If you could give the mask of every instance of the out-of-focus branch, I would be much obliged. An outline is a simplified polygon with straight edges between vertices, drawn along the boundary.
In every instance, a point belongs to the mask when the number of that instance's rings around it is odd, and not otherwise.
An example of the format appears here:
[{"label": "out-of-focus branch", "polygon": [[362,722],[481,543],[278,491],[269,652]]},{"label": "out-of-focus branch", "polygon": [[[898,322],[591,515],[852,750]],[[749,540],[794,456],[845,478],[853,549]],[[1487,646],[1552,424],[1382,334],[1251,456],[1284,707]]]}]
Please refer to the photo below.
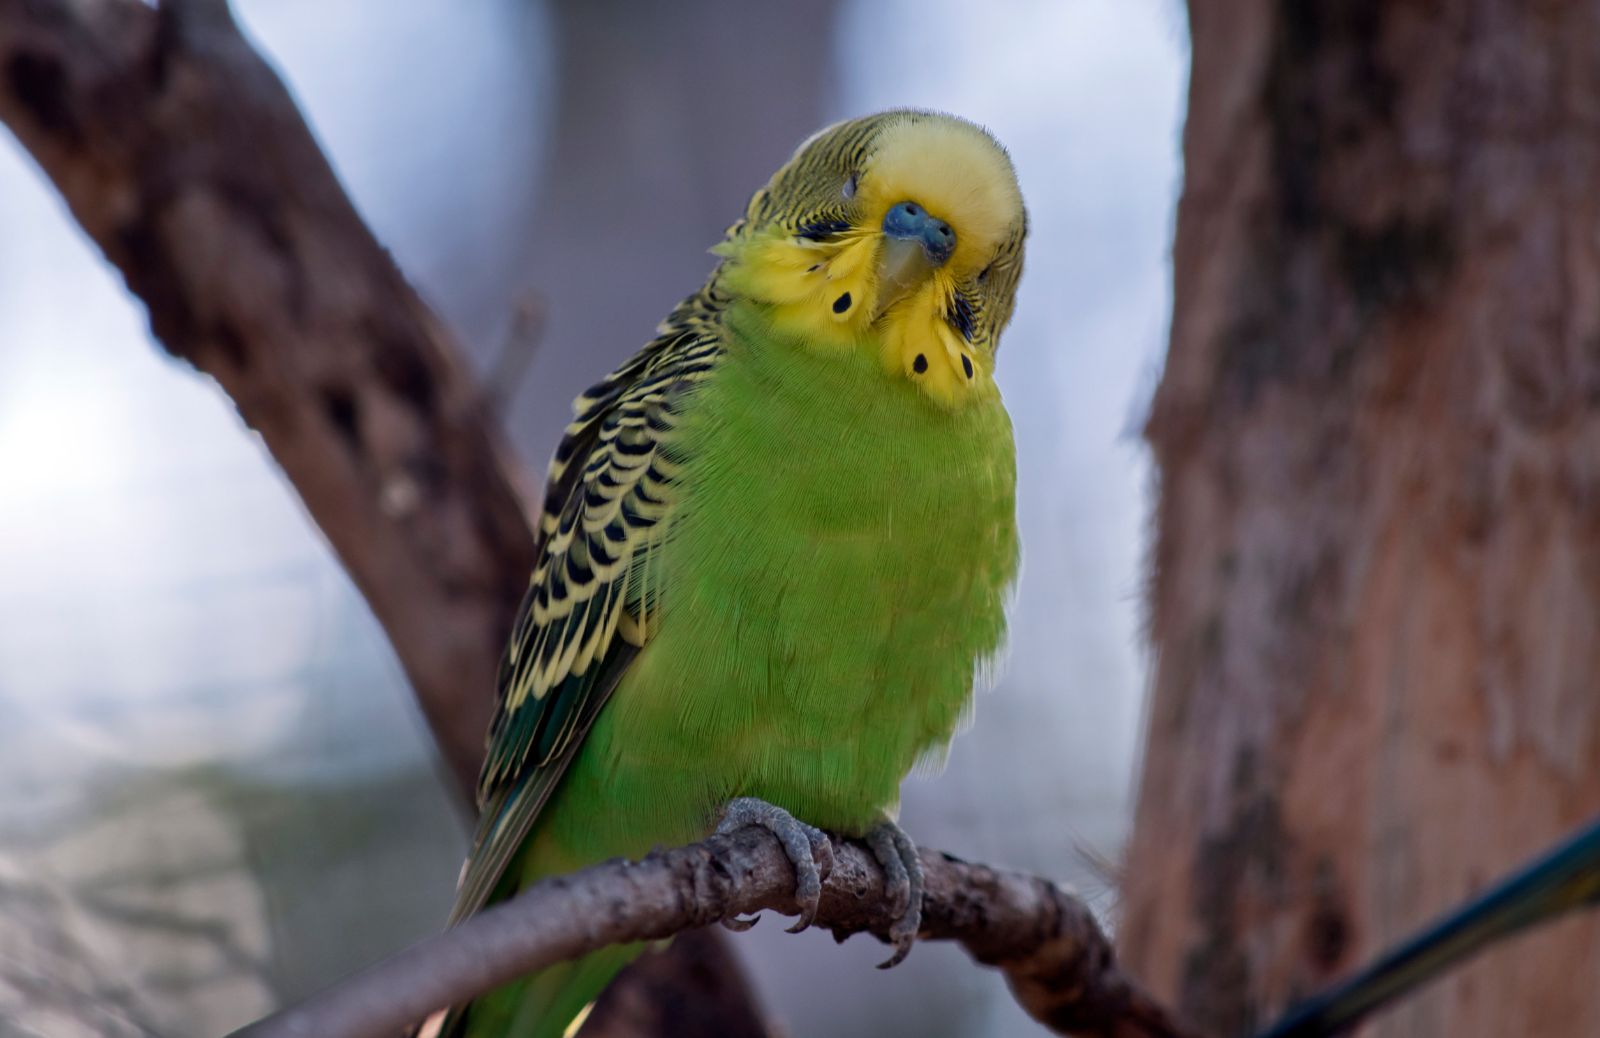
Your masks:
[{"label": "out-of-focus branch", "polygon": [[481,757],[498,658],[533,560],[533,536],[513,464],[481,402],[481,394],[445,332],[359,218],[280,79],[249,45],[221,0],[167,0],[156,9],[134,0],[0,0],[0,116],[54,182],[82,226],[148,307],[153,331],[167,349],[216,380],[266,444],[384,626],[461,788],[471,789]]},{"label": "out-of-focus branch", "polygon": [[[794,915],[793,868],[770,832],[748,829],[631,862],[616,860],[544,882],[327,990],[299,1007],[275,1015],[239,1031],[235,1038],[385,1038],[444,1005],[465,1001],[511,979],[610,945],[657,939],[764,908]],[[1053,1032],[1102,1038],[1194,1038],[1117,970],[1109,941],[1081,901],[1046,880],[923,851],[926,882],[922,938],[958,940],[977,961],[1002,970],[1021,1006]],[[883,899],[883,875],[870,853],[859,845],[835,840],[833,867],[825,884],[817,922],[840,939],[863,931],[885,938],[893,913]]]}]

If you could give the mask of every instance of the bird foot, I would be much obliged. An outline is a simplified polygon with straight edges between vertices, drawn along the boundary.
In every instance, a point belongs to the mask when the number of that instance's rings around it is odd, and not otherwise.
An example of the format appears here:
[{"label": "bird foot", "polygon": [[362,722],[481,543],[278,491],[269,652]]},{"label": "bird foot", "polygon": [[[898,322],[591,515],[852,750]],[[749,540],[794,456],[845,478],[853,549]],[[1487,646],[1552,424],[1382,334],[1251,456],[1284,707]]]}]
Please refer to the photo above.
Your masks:
[{"label": "bird foot", "polygon": [[[729,801],[714,832],[722,836],[748,826],[759,826],[776,836],[795,870],[795,899],[800,908],[799,919],[787,932],[798,933],[811,925],[819,908],[822,884],[831,870],[833,862],[832,847],[827,836],[819,829],[796,819],[788,811],[754,797],[742,797]],[[739,932],[747,930],[759,920],[759,914],[745,918],[733,918],[722,921],[725,928]]]},{"label": "bird foot", "polygon": [[882,868],[885,876],[885,896],[898,914],[888,933],[895,950],[889,959],[878,965],[879,969],[889,969],[901,963],[907,956],[920,930],[924,885],[924,875],[916,845],[894,821],[884,820],[868,832],[865,842]]}]

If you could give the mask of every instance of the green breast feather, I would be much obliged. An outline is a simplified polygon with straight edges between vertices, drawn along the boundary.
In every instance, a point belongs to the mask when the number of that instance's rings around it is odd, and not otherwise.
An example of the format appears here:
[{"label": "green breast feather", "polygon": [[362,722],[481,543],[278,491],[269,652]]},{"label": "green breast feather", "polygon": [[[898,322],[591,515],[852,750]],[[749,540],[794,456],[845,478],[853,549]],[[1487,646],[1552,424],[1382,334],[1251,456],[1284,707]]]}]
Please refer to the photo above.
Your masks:
[{"label": "green breast feather", "polygon": [[799,348],[753,308],[737,307],[728,316],[728,346],[684,419],[684,438],[694,463],[685,476],[685,504],[661,563],[670,598],[662,602],[662,647],[646,660],[653,695],[711,699],[708,709],[679,711],[701,744],[721,746],[739,793],[769,800],[820,826],[858,832],[898,801],[898,784],[918,756],[948,741],[969,701],[976,668],[993,656],[1003,640],[1005,595],[1017,568],[1011,427],[997,396],[954,414],[937,406],[905,380],[885,381],[870,353],[837,357]]}]

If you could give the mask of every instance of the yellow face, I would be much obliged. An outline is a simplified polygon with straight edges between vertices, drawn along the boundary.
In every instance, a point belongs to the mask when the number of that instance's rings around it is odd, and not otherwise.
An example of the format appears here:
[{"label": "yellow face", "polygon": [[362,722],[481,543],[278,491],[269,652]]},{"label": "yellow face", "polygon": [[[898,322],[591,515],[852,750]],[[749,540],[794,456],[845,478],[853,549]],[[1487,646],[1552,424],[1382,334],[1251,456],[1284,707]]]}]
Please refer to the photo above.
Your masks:
[{"label": "yellow face", "polygon": [[895,111],[838,124],[814,135],[752,200],[745,216],[717,251],[729,261],[722,279],[732,291],[775,307],[775,319],[815,349],[873,349],[889,374],[911,380],[941,404],[952,407],[993,390],[992,372],[999,334],[1011,317],[1027,221],[1015,176],[1005,151],[982,129],[953,117],[925,112]]}]

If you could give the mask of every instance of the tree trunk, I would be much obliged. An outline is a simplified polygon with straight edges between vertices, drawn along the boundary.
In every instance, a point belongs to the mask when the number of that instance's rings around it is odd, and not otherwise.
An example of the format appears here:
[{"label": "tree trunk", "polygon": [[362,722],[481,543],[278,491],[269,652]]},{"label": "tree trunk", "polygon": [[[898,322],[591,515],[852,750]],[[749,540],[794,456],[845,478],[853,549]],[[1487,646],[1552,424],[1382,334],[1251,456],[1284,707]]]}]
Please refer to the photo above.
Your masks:
[{"label": "tree trunk", "polygon": [[[1152,613],[1156,668],[1141,795],[1129,858],[1122,937],[1127,965],[1218,1038],[1242,1034],[1600,811],[1600,59],[1600,2],[1192,1],[1193,77],[1175,255],[1175,309],[1170,355],[1146,433],[1161,471]],[[1371,1036],[1600,1035],[1600,925],[1575,919],[1493,952],[1377,1021]]]}]

